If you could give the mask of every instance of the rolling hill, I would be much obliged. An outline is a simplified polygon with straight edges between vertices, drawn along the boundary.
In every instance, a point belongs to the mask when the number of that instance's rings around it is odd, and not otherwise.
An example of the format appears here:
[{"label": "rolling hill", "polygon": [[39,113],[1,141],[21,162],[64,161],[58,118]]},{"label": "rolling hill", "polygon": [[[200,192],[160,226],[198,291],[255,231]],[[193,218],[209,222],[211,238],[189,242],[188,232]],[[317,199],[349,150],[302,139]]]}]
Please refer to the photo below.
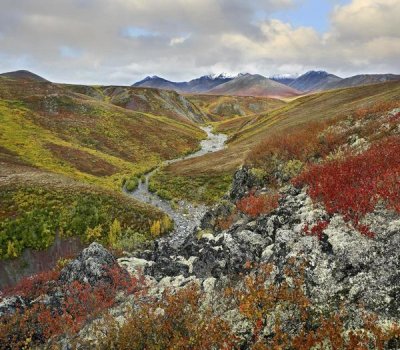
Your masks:
[{"label": "rolling hill", "polygon": [[220,85],[208,91],[207,94],[222,95],[245,96],[281,97],[291,97],[300,95],[301,93],[297,90],[257,74],[243,74],[230,81]]},{"label": "rolling hill", "polygon": [[46,79],[38,75],[26,70],[20,70],[16,71],[8,72],[0,74],[0,77],[8,78],[14,80],[30,81],[43,82],[49,82]]},{"label": "rolling hill", "polygon": [[269,111],[283,106],[285,102],[279,99],[269,98],[264,97],[230,96],[207,95],[186,95],[186,98],[199,108],[207,117],[210,121],[218,121],[235,118],[243,119],[245,117]]},{"label": "rolling hill", "polygon": [[329,83],[325,85],[324,90],[330,89],[334,89],[350,87],[373,84],[382,83],[392,81],[400,81],[400,75],[390,74],[362,74]]},{"label": "rolling hill", "polygon": [[[119,88],[104,88],[61,85],[58,84],[4,79],[0,79],[0,145],[4,149],[30,165],[49,171],[66,175],[85,182],[119,190],[123,177],[137,176],[150,169],[162,160],[174,158],[197,148],[200,140],[205,134],[186,115],[195,115],[189,109],[193,107],[190,102],[183,100],[176,94],[164,94],[152,89],[146,96],[147,89],[135,90],[142,99],[148,99],[147,104],[154,104],[150,111],[145,104],[136,106],[136,111],[116,105],[123,105],[120,99],[111,103],[119,94],[114,92]],[[81,91],[88,94],[77,93]]]},{"label": "rolling hill", "polygon": [[130,110],[138,112],[149,113],[153,115],[166,116],[181,122],[205,122],[207,118],[197,106],[189,101],[185,96],[181,95],[174,91],[170,90],[136,87],[114,86],[103,86],[65,85],[66,88],[72,91],[87,95],[99,100]]}]

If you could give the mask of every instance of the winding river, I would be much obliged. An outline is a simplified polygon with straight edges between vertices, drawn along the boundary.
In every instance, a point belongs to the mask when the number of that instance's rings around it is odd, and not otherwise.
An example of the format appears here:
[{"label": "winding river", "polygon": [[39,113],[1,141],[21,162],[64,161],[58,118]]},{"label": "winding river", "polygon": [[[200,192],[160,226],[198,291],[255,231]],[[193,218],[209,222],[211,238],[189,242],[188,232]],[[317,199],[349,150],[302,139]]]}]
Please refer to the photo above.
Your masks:
[{"label": "winding river", "polygon": [[227,136],[223,134],[216,134],[212,133],[212,128],[208,126],[204,126],[200,128],[207,133],[207,138],[201,141],[200,148],[198,151],[187,156],[166,161],[162,165],[146,175],[144,181],[139,183],[138,188],[129,194],[138,200],[158,208],[170,216],[174,221],[174,230],[167,236],[160,239],[162,241],[167,239],[171,246],[175,247],[181,244],[189,234],[193,232],[194,228],[198,226],[202,217],[208,209],[205,205],[195,205],[186,201],[180,201],[173,208],[170,202],[161,198],[154,193],[149,191],[149,179],[160,167],[187,159],[198,157],[203,155],[221,150],[225,147]]}]

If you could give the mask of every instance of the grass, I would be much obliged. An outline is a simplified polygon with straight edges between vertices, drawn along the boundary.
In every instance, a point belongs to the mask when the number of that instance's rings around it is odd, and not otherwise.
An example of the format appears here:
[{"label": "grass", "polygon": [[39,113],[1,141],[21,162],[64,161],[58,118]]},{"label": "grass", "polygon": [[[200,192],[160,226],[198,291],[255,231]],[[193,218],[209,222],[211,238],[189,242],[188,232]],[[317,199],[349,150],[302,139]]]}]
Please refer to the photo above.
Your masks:
[{"label": "grass", "polygon": [[279,99],[258,97],[223,96],[210,95],[189,95],[187,98],[201,109],[210,121],[215,122],[233,118],[242,117],[253,116],[260,113],[264,113],[278,108],[284,106],[285,102]]},{"label": "grass", "polygon": [[204,203],[211,204],[217,202],[228,190],[232,180],[232,175],[223,173],[211,174],[206,173],[193,176],[173,176],[167,171],[164,169],[158,171],[150,178],[149,187],[150,190],[157,193],[161,197],[168,200],[178,200],[183,199],[198,203]]}]

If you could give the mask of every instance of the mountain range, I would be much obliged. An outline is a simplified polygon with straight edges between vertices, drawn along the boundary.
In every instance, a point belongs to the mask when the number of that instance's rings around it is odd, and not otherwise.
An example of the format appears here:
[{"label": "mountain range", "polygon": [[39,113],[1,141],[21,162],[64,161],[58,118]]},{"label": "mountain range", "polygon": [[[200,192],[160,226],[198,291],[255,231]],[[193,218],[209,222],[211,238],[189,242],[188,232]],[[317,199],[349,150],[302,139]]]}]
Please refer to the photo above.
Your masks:
[{"label": "mountain range", "polygon": [[132,85],[138,87],[148,87],[174,90],[181,93],[202,93],[218,95],[249,96],[289,97],[311,92],[331,90],[341,88],[358,86],[379,83],[389,81],[400,80],[400,75],[390,74],[365,74],[344,78],[335,75],[324,71],[310,71],[297,77],[286,75],[279,75],[268,78],[258,74],[241,73],[235,77],[229,77],[222,74],[218,76],[205,76],[186,82],[174,82],[155,76],[150,76]]},{"label": "mountain range", "polygon": [[217,76],[208,75],[185,82],[172,82],[157,76],[149,76],[138,82],[137,82],[131,86],[138,87],[149,87],[174,90],[178,92],[191,93],[200,93],[208,91],[221,84],[228,82],[234,78],[230,77],[223,74],[221,74]]},{"label": "mountain range", "polygon": [[223,74],[216,76],[209,75],[194,79],[188,82],[174,82],[155,76],[148,77],[132,85],[135,87],[149,87],[163,89],[170,89],[182,93],[204,93],[218,95],[248,96],[287,97],[296,96],[302,93],[293,88],[279,82],[270,79],[258,74],[241,73],[235,77],[230,77]]},{"label": "mountain range", "polygon": [[[278,75],[268,78],[259,74],[240,73],[236,76],[230,76],[225,74],[213,75],[207,75],[187,81],[179,82],[174,82],[155,75],[147,77],[133,84],[132,87],[140,87],[153,88],[165,90],[173,90],[179,93],[188,94],[205,94],[227,96],[245,96],[285,98],[298,96],[307,93],[373,84],[391,81],[400,81],[400,75],[392,74],[364,74],[343,78],[327,72],[319,70],[320,71],[310,71],[300,76]],[[26,70],[19,70],[17,71],[0,74],[0,77],[27,81],[44,82],[49,82],[48,80],[36,74]]]}]

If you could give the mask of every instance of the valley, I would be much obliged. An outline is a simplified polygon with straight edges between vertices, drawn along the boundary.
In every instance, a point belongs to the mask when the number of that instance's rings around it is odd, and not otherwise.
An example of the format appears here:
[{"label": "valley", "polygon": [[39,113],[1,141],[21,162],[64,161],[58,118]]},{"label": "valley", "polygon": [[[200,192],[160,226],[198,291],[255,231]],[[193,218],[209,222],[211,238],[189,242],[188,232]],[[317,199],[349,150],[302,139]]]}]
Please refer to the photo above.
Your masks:
[{"label": "valley", "polygon": [[[164,338],[164,328],[183,338],[190,333],[199,348],[211,349],[232,340],[229,349],[258,348],[257,327],[263,327],[268,336],[259,338],[269,346],[281,344],[280,334],[286,334],[286,349],[303,340],[309,324],[320,331],[307,333],[312,344],[320,344],[333,335],[347,345],[352,343],[344,334],[350,329],[364,342],[366,328],[373,338],[389,344],[398,340],[397,290],[397,279],[398,218],[400,81],[394,81],[298,94],[289,89],[281,97],[234,95],[217,89],[216,95],[187,93],[145,87],[72,85],[52,83],[25,73],[0,76],[0,286],[0,340],[7,343],[15,332],[10,326],[19,324],[14,348],[18,348],[34,333],[33,342],[40,347],[57,346],[61,343],[107,349],[110,343],[121,349],[124,342],[154,346],[154,334],[166,347],[173,340]],[[282,323],[276,323],[274,332],[261,322],[275,319],[277,310],[283,314]],[[265,80],[257,77],[256,88],[265,87]],[[339,298],[351,314],[344,313],[337,302]],[[197,323],[211,325],[206,330],[194,327]],[[294,328],[291,316],[300,315]],[[375,328],[371,319],[380,320]],[[92,336],[100,330],[102,336]]]}]

